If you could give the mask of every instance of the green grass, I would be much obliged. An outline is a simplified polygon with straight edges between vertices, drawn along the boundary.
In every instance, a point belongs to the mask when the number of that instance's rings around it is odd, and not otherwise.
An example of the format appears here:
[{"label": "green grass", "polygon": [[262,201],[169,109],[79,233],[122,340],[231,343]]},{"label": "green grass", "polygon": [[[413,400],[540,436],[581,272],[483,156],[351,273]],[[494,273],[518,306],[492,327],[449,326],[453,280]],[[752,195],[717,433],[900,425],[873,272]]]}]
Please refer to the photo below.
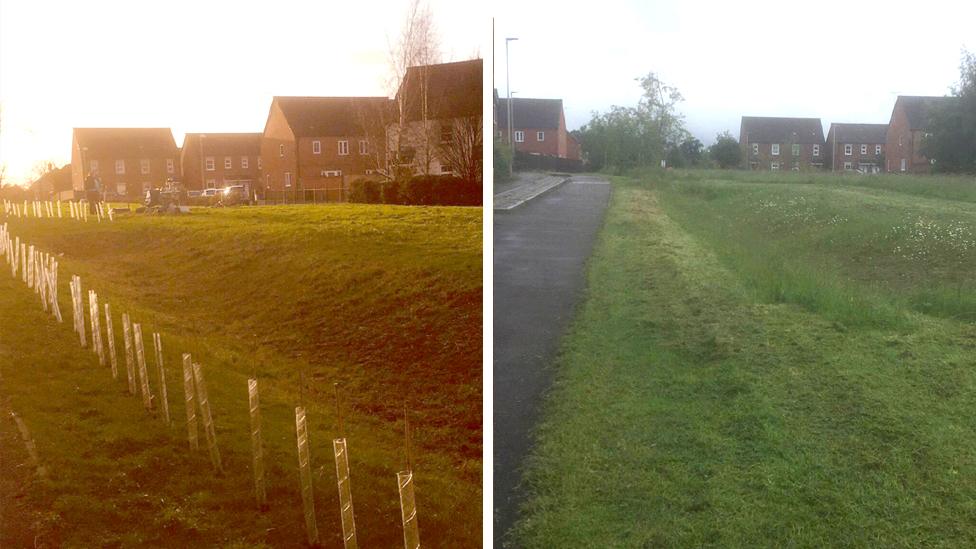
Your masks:
[{"label": "green grass", "polygon": [[[976,204],[892,188],[798,180],[788,173],[758,181],[725,172],[677,172],[635,179],[617,178],[605,225],[589,265],[588,294],[565,340],[525,478],[530,494],[513,539],[521,547],[919,547],[959,547],[976,545],[976,428],[976,330],[972,275],[976,254],[970,244],[976,231]],[[926,179],[905,179],[905,186],[921,185]]]},{"label": "green grass", "polygon": [[[7,274],[0,273],[0,400],[22,416],[36,438],[41,459],[52,472],[50,481],[30,481],[21,497],[0,502],[32,520],[27,525],[6,521],[3,536],[23,535],[23,527],[51,546],[301,546],[304,541],[294,428],[294,406],[300,402],[299,371],[308,371],[309,387],[303,396],[308,408],[319,528],[326,546],[340,543],[340,527],[331,440],[337,433],[332,383],[341,383],[360,545],[386,547],[402,543],[395,473],[404,466],[402,409],[410,408],[421,535],[432,546],[475,546],[481,541],[482,250],[481,209],[336,205],[202,210],[180,217],[121,217],[114,223],[9,219],[11,232],[44,250],[60,253],[60,300],[67,322],[61,326],[42,312],[34,294]],[[121,312],[126,311],[149,332],[161,331],[166,354],[170,407],[177,422],[171,429],[150,418],[90,352],[80,349],[70,327],[68,281],[73,273],[114,308],[117,344],[121,350]],[[186,451],[179,356],[188,351],[204,366],[227,474],[215,479],[206,456]],[[253,375],[260,379],[270,508],[259,513],[252,503],[246,379]],[[14,475],[21,458],[3,448],[0,473]],[[14,439],[12,426],[4,424],[0,432]]]}]

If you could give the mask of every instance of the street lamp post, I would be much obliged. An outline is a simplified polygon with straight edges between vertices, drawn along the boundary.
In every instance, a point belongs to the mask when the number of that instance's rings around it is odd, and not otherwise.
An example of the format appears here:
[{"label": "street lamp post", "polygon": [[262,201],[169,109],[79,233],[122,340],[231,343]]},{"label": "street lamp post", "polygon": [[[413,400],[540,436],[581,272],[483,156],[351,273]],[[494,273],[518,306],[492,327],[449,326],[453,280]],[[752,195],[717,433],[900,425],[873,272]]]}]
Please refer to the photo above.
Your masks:
[{"label": "street lamp post", "polygon": [[512,99],[510,87],[510,75],[509,52],[509,42],[519,39],[516,37],[507,37],[505,42],[506,46],[506,71],[507,105],[508,142],[512,151],[513,159],[509,166],[509,175],[511,175],[513,168],[515,151],[512,136],[512,114],[513,110],[512,105]]}]

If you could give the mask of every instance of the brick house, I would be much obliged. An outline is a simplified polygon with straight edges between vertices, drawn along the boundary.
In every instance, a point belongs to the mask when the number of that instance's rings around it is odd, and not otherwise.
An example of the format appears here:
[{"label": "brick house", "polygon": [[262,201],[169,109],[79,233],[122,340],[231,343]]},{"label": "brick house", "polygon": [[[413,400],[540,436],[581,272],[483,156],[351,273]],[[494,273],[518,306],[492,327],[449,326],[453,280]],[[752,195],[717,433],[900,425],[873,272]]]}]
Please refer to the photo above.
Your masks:
[{"label": "brick house", "polygon": [[148,188],[161,187],[170,179],[176,180],[180,179],[179,164],[179,151],[169,128],[73,128],[71,174],[72,188],[76,196],[86,191],[96,190],[91,187],[100,184],[99,190],[110,198],[141,199]]},{"label": "brick house", "polygon": [[398,150],[399,167],[408,169],[412,174],[453,174],[464,178],[481,180],[481,172],[483,137],[483,59],[409,67],[393,101],[397,121],[402,121],[403,135],[399,133],[401,124],[387,124],[387,138],[390,151]]},{"label": "brick house", "polygon": [[183,187],[189,190],[199,190],[209,188],[221,188],[233,185],[243,185],[248,195],[260,179],[261,167],[261,133],[186,133],[180,155],[180,161]]},{"label": "brick house", "polygon": [[922,142],[926,135],[931,123],[931,115],[933,110],[958,99],[954,97],[907,96],[898,96],[893,108],[886,135],[886,172],[927,173],[931,171],[931,161],[921,153]]},{"label": "brick house", "polygon": [[880,124],[832,123],[828,132],[826,143],[827,162],[830,167],[831,171],[849,171],[854,170],[864,173],[877,173],[885,171],[885,149],[888,124]]},{"label": "brick house", "polygon": [[[567,132],[562,99],[512,98],[512,134],[516,151],[531,154],[567,158],[580,160],[580,149]],[[507,141],[508,129],[508,99],[502,98],[497,100],[498,130],[503,140]]]},{"label": "brick house", "polygon": [[381,144],[379,148],[369,140],[369,126],[389,116],[390,100],[385,97],[274,97],[261,140],[260,157],[262,180],[258,192],[282,193],[307,200],[343,201],[347,197],[349,184],[356,178],[371,174],[384,164],[385,147]]},{"label": "brick house", "polygon": [[826,158],[825,144],[821,120],[816,118],[755,117],[744,116],[741,121],[739,141],[744,165],[754,170],[781,170],[804,171],[822,169]]}]

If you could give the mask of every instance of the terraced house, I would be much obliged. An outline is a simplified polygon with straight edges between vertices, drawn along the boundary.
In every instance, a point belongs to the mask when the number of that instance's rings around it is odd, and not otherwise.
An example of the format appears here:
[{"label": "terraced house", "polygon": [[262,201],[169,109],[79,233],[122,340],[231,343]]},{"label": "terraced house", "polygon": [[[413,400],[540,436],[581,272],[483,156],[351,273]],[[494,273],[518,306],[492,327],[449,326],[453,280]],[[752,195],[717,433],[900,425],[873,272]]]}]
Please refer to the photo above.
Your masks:
[{"label": "terraced house", "polygon": [[880,124],[832,123],[828,132],[826,143],[827,158],[831,171],[856,171],[862,173],[879,173],[885,171],[885,149],[888,124]]},{"label": "terraced house", "polygon": [[197,190],[238,185],[244,186],[246,194],[250,194],[256,182],[260,181],[262,161],[260,156],[262,133],[187,133],[181,149],[180,163],[183,176],[182,183],[187,190]]},{"label": "terraced house", "polygon": [[766,170],[777,171],[781,170],[804,171],[822,169],[826,158],[825,143],[821,121],[817,118],[797,118],[744,116],[741,121],[739,141],[745,166],[754,170]]},{"label": "terraced house", "polygon": [[931,171],[933,162],[938,160],[927,158],[922,152],[922,144],[931,127],[933,111],[953,101],[958,101],[958,97],[906,96],[898,96],[893,108],[886,135],[886,164],[888,172],[927,173]]},{"label": "terraced house", "polygon": [[[581,148],[576,140],[567,130],[562,99],[512,98],[512,129],[515,151],[532,154],[579,160],[581,156]],[[508,131],[508,99],[502,98],[497,100],[496,111],[500,118],[498,122],[498,130],[503,138],[507,139]]]},{"label": "terraced house", "polygon": [[71,178],[73,193],[80,198],[84,193],[98,190],[102,197],[140,200],[150,188],[163,187],[168,179],[180,179],[179,164],[179,151],[169,128],[73,128],[72,144]]}]

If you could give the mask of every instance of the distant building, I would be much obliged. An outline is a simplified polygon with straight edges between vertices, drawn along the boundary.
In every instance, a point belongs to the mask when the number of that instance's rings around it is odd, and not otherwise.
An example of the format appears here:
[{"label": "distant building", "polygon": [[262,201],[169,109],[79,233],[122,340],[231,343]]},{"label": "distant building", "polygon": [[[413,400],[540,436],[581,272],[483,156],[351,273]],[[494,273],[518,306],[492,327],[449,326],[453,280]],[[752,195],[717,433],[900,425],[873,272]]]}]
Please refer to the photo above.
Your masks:
[{"label": "distant building", "polygon": [[31,192],[36,199],[43,199],[59,198],[63,192],[67,192],[72,190],[72,177],[70,164],[65,165],[60,168],[55,168],[52,163],[49,170],[31,183],[30,188]]},{"label": "distant building", "polygon": [[739,141],[745,166],[755,170],[787,170],[798,171],[817,170],[823,168],[826,156],[822,125],[819,118],[752,117],[744,116],[741,121]]},{"label": "distant building", "polygon": [[199,190],[209,188],[221,188],[234,185],[243,185],[248,195],[259,180],[262,166],[261,153],[262,133],[187,133],[181,150],[180,159],[183,186],[189,190]]},{"label": "distant building", "polygon": [[371,174],[384,165],[385,143],[370,142],[370,126],[378,124],[390,116],[391,101],[385,97],[273,97],[261,143],[260,156],[263,189],[273,192],[284,192],[299,199],[341,201],[347,198],[349,185],[353,179]]},{"label": "distant building", "polygon": [[[481,177],[481,148],[483,144],[483,60],[476,59],[466,61],[409,67],[393,102],[395,117],[387,127],[391,149],[399,145],[398,155],[400,167],[409,169],[413,174],[452,174],[464,177]],[[399,116],[403,117],[404,133],[398,144],[396,140]],[[477,151],[469,151],[476,140]],[[459,139],[468,143],[458,143]]]},{"label": "distant building", "polygon": [[929,173],[932,161],[921,153],[922,142],[930,129],[932,111],[958,99],[954,97],[898,96],[894,105],[886,135],[886,156],[887,172]]},{"label": "distant building", "polygon": [[71,172],[72,188],[78,196],[87,191],[97,190],[109,198],[141,199],[149,188],[163,187],[168,179],[179,180],[179,152],[169,128],[73,128]]},{"label": "distant building", "polygon": [[826,152],[829,166],[832,171],[858,171],[862,173],[878,173],[886,170],[885,163],[885,149],[888,124],[880,124],[832,123],[828,132],[826,143]]},{"label": "distant building", "polygon": [[[517,152],[580,160],[580,149],[575,139],[569,136],[566,125],[562,99],[512,98],[512,138]],[[508,99],[502,98],[497,100],[498,132],[504,142],[508,140]]]}]

